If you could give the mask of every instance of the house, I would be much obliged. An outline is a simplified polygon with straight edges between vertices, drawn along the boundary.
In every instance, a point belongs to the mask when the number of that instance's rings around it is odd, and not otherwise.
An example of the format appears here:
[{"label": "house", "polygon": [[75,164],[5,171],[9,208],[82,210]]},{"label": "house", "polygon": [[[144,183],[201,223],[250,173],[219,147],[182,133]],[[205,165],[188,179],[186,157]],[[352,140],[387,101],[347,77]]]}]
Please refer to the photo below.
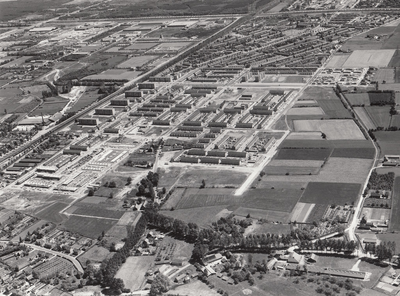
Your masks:
[{"label": "house", "polygon": [[304,255],[297,254],[296,252],[292,252],[289,256],[288,261],[287,259],[288,263],[290,263],[304,265]]},{"label": "house", "polygon": [[285,268],[287,264],[286,262],[281,261],[277,261],[273,268],[276,270],[281,270],[285,269]]},{"label": "house", "polygon": [[318,259],[318,256],[315,254],[313,252],[307,260],[308,263],[316,263]]},{"label": "house", "polygon": [[376,246],[377,242],[377,239],[371,238],[364,238],[363,241],[364,244],[375,244]]},{"label": "house", "polygon": [[177,259],[172,259],[170,264],[174,266],[183,266],[184,262],[184,261],[183,259],[179,259],[175,258]]},{"label": "house", "polygon": [[272,270],[274,266],[278,261],[276,258],[273,258],[267,262],[267,267],[266,265],[267,270]]},{"label": "house", "polygon": [[216,262],[216,261],[221,260],[222,260],[222,255],[218,253],[216,254],[212,254],[204,257],[203,262],[204,266],[205,265]]}]

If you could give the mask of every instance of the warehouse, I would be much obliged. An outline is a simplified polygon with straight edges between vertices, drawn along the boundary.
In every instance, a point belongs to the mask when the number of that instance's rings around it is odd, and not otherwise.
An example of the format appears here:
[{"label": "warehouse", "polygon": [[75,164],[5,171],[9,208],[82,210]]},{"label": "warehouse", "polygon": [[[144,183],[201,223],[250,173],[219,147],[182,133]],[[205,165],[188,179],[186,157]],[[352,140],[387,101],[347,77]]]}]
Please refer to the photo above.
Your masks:
[{"label": "warehouse", "polygon": [[183,126],[201,126],[202,124],[202,122],[200,121],[185,121],[184,123],[183,121]]},{"label": "warehouse", "polygon": [[97,126],[98,124],[98,119],[96,118],[79,118],[78,120],[78,124],[80,125],[84,125]]},{"label": "warehouse", "polygon": [[170,125],[170,121],[168,120],[153,120],[153,123],[151,124],[156,125],[163,125],[168,126]]},{"label": "warehouse", "polygon": [[128,91],[126,92],[125,93],[125,97],[141,97],[143,96],[143,92],[141,91]]},{"label": "warehouse", "polygon": [[227,127],[227,123],[225,122],[210,122],[208,125],[208,127],[223,127],[221,128]]},{"label": "warehouse", "polygon": [[195,126],[179,126],[178,129],[180,131],[197,131],[201,132],[203,131],[203,127]]},{"label": "warehouse", "polygon": [[86,151],[88,150],[88,146],[76,145],[72,145],[71,144],[70,149],[75,150]]},{"label": "warehouse", "polygon": [[129,101],[128,100],[118,99],[113,99],[110,101],[110,105],[113,106],[127,106],[129,105]]},{"label": "warehouse", "polygon": [[241,163],[242,162],[238,159],[228,159],[224,158],[226,159],[221,159],[221,162],[220,163],[224,165],[240,165]]},{"label": "warehouse", "polygon": [[247,157],[247,153],[245,152],[229,151],[227,157],[243,158],[246,158]]},{"label": "warehouse", "polygon": [[180,160],[180,162],[191,163],[198,163],[198,160],[200,159],[193,157],[181,157]]},{"label": "warehouse", "polygon": [[98,108],[100,109],[95,109],[95,115],[105,115],[110,116],[114,115],[114,109],[110,108]]},{"label": "warehouse", "polygon": [[212,150],[207,152],[207,156],[222,157],[226,157],[226,151],[218,151]]},{"label": "warehouse", "polygon": [[192,149],[188,151],[187,155],[205,156],[206,155],[206,151],[199,149]]}]

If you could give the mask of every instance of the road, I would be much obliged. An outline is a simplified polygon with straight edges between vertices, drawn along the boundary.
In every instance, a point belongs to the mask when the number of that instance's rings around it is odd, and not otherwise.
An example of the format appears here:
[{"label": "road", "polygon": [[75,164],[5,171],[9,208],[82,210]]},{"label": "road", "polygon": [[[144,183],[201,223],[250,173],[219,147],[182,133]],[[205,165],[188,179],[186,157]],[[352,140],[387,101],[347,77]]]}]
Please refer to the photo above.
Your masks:
[{"label": "road", "polygon": [[47,249],[33,244],[22,243],[22,244],[37,250],[52,254],[63,258],[68,260],[72,263],[73,263],[77,270],[81,273],[85,272],[84,271],[80,262],[73,257],[69,255],[63,254],[63,253]]}]

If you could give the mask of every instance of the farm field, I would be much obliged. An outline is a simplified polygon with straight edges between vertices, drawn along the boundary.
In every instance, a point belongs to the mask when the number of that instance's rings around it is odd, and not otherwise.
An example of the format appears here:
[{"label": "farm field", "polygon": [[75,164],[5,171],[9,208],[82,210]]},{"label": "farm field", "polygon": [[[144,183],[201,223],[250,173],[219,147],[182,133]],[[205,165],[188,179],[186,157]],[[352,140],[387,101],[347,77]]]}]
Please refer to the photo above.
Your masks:
[{"label": "farm field", "polygon": [[177,295],[198,296],[217,296],[221,295],[214,290],[215,289],[210,289],[206,284],[198,280],[194,280],[196,281],[191,281],[190,283],[183,285],[179,285],[175,287],[169,291],[171,294]]},{"label": "farm field", "polygon": [[301,197],[304,191],[299,188],[271,188],[254,189],[250,189],[244,194],[243,198],[240,203],[240,205],[250,208],[274,211],[291,212],[295,205]]},{"label": "farm field", "polygon": [[67,112],[75,112],[79,111],[87,106],[88,106],[97,100],[100,96],[97,89],[93,87],[94,88],[87,88],[83,95],[69,108]]},{"label": "farm field", "polygon": [[65,219],[65,215],[58,213],[68,206],[68,204],[57,202],[51,205],[44,208],[40,210],[33,214],[37,217],[44,220],[55,223],[60,223]]},{"label": "farm field", "polygon": [[181,209],[176,209],[173,211],[169,211],[171,210],[166,211],[162,210],[160,213],[173,218],[181,220],[188,223],[190,222],[198,224],[199,226],[206,227],[212,223],[217,221],[217,215],[226,209],[226,205],[221,205],[219,206],[203,207],[199,208]]},{"label": "farm field", "polygon": [[[370,40],[363,37],[355,36],[343,44],[342,49],[344,51],[366,50],[380,50],[382,47],[382,43],[378,41],[374,40]],[[345,68],[344,64],[341,66]]]},{"label": "farm field", "polygon": [[[366,93],[346,93],[345,96],[352,106],[356,106],[360,105],[369,106],[370,104],[368,93],[364,92]],[[358,109],[362,107],[356,107]]]},{"label": "farm field", "polygon": [[75,210],[71,215],[80,215],[96,217],[100,218],[104,218],[119,219],[123,216],[124,212],[120,211],[116,211],[105,209],[101,207],[95,207],[92,206],[88,207],[80,207]]},{"label": "farm field", "polygon": [[381,148],[381,157],[382,157],[387,154],[390,155],[395,155],[400,154],[399,142],[400,140],[400,131],[377,131],[379,132],[374,132],[375,137],[376,137]]},{"label": "farm field", "polygon": [[353,158],[370,159],[374,159],[375,155],[375,149],[373,148],[334,148],[333,153],[332,152],[331,157],[344,158]]},{"label": "farm field", "polygon": [[232,195],[233,191],[232,189],[218,188],[206,188],[202,189],[194,188],[188,188],[183,194],[182,198],[178,202],[176,205],[171,206],[177,209],[193,208],[200,207],[235,204],[237,201],[238,203],[238,198]]},{"label": "farm field", "polygon": [[325,120],[321,121],[315,120],[295,120],[294,123],[295,131],[320,131],[325,134],[328,140],[352,140],[357,139],[361,140],[365,138],[363,134],[353,120]]},{"label": "farm field", "polygon": [[232,186],[239,187],[246,179],[249,173],[234,172],[230,170],[197,169],[197,170],[190,171],[183,174],[179,180],[177,185],[185,187],[197,186],[201,185],[202,180],[205,180],[206,187],[215,186],[221,187],[228,186]]},{"label": "farm field", "polygon": [[131,80],[139,76],[142,73],[139,71],[128,71],[121,69],[110,69],[101,73],[84,77],[84,80],[105,80],[103,81],[112,80],[119,80],[123,81],[126,80]]},{"label": "farm field", "polygon": [[281,149],[286,149],[309,148],[319,149],[336,148],[372,148],[374,147],[371,141],[365,140],[322,140],[324,139],[310,141],[306,139],[304,140],[291,140],[285,139],[280,146]]},{"label": "farm field", "polygon": [[77,233],[81,235],[89,238],[96,239],[100,236],[103,231],[106,232],[113,226],[118,222],[115,220],[96,218],[92,218],[76,216],[72,216],[63,225],[66,230]]},{"label": "farm field", "polygon": [[368,172],[372,164],[372,160],[368,159],[352,158],[343,158],[331,157],[320,171],[319,175],[312,175],[304,176],[300,175],[267,176],[269,175],[263,177],[263,181],[270,182],[327,182],[350,183],[361,183],[365,182]]},{"label": "farm field", "polygon": [[285,234],[289,233],[291,229],[290,225],[286,224],[274,223],[261,223],[258,222],[254,223],[246,228],[244,235],[245,233],[246,237],[249,234],[264,234],[268,233],[281,234]]},{"label": "farm field", "polygon": [[330,205],[331,204],[341,205],[350,204],[356,201],[360,192],[361,188],[361,184],[347,183],[339,183],[317,182],[310,182],[307,187],[300,201],[304,203],[310,203]]},{"label": "farm field", "polygon": [[333,90],[332,88],[316,87],[312,86],[314,87],[308,87],[301,96],[298,100],[298,101],[307,100],[317,100],[322,98],[327,99],[338,99],[336,94]]},{"label": "farm field", "polygon": [[400,128],[400,115],[394,115],[391,117],[391,121],[390,126],[392,127],[396,127]]},{"label": "farm field", "polygon": [[60,111],[68,104],[68,100],[61,98],[48,98],[45,102],[33,111],[30,115],[33,116],[48,115],[52,115]]},{"label": "farm field", "polygon": [[287,139],[294,140],[320,140],[322,137],[320,132],[292,132],[288,135]]},{"label": "farm field", "polygon": [[394,78],[395,76],[395,72],[393,68],[380,68],[376,73],[374,76],[374,81],[378,81],[380,83],[393,83],[395,82]]},{"label": "farm field", "polygon": [[160,44],[161,43],[151,42],[135,42],[134,44],[130,45],[129,46],[124,48],[126,50],[147,50]]},{"label": "farm field", "polygon": [[[393,90],[397,92],[399,92],[400,90],[400,83],[393,83],[391,84],[380,84],[379,86],[379,90]],[[400,65],[399,66],[400,68]]]},{"label": "farm field", "polygon": [[298,147],[300,148],[288,149],[290,148],[283,149],[279,149],[278,153],[275,158],[275,160],[313,160],[322,161],[328,158],[331,154],[332,150],[328,148],[302,148]]},{"label": "farm field", "polygon": [[322,99],[317,100],[317,101],[320,107],[321,107],[325,114],[329,116],[329,118],[337,119],[348,118],[352,118],[350,111],[346,109],[340,99],[328,99],[330,100]]},{"label": "farm field", "polygon": [[116,67],[118,68],[130,68],[139,67],[159,57],[157,56],[143,55],[145,56],[136,56],[131,58],[126,61],[123,62]]},{"label": "farm field", "polygon": [[394,191],[392,197],[392,212],[395,214],[391,217],[389,229],[391,231],[400,231],[400,215],[397,214],[400,212],[400,177],[396,177],[395,180],[393,191]]},{"label": "farm field", "polygon": [[298,202],[293,210],[292,210],[290,218],[290,221],[302,222],[306,222],[315,205],[314,203],[308,203]]},{"label": "farm field", "polygon": [[311,115],[323,115],[325,114],[323,110],[319,107],[299,107],[297,108],[291,108],[287,113],[287,115],[300,115],[304,116]]},{"label": "farm field", "polygon": [[262,83],[273,83],[277,82],[282,83],[302,83],[306,82],[307,76],[301,76],[297,75],[289,76],[280,76],[270,75],[266,75]]},{"label": "farm field", "polygon": [[233,214],[239,216],[245,217],[249,215],[253,218],[260,219],[265,219],[269,221],[287,223],[289,218],[290,213],[284,212],[258,209],[254,208],[240,207],[234,211]]},{"label": "farm field", "polygon": [[315,168],[321,167],[324,163],[324,161],[320,160],[299,160],[293,159],[295,160],[289,159],[275,159],[277,160],[273,160],[266,166],[285,166],[304,167],[317,167]]},{"label": "farm field", "polygon": [[376,126],[369,115],[366,111],[364,107],[354,107],[354,110],[357,115],[360,119],[364,125],[368,130],[371,129],[376,129]]},{"label": "farm field", "polygon": [[296,166],[268,166],[264,168],[264,172],[268,175],[315,175],[319,173],[320,169],[321,168],[309,166],[309,167],[304,166],[300,167]]},{"label": "farm field", "polygon": [[346,61],[350,55],[351,54],[341,54],[339,55],[333,55],[326,66],[326,68],[331,69],[339,69],[343,67],[343,65]]},{"label": "farm field", "polygon": [[151,267],[154,261],[154,256],[131,256],[127,258],[125,263],[120,268],[115,276],[117,278],[121,278],[124,283],[126,288],[130,289],[132,291],[139,290],[141,286],[145,280],[145,274],[147,270]]},{"label": "farm field", "polygon": [[376,67],[380,68],[381,67],[387,67],[391,59],[395,52],[395,50],[354,50],[346,61],[343,65],[344,68],[361,68]]}]

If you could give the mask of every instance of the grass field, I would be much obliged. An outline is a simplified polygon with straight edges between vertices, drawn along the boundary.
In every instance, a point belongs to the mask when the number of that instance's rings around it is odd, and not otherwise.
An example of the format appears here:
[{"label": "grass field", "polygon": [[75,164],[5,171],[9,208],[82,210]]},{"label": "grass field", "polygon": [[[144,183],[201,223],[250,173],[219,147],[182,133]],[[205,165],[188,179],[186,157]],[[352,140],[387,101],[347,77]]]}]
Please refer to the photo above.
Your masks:
[{"label": "grass field", "polygon": [[198,169],[191,171],[187,172],[179,179],[178,184],[180,186],[196,187],[201,185],[202,180],[205,180],[206,187],[215,186],[221,187],[226,186],[233,186],[238,187],[247,179],[248,173],[235,172],[231,170]]},{"label": "grass field", "polygon": [[369,106],[370,104],[368,93],[364,92],[366,93],[346,93],[345,96],[346,98],[352,106],[361,106],[359,105]]},{"label": "grass field", "polygon": [[371,118],[366,111],[364,107],[354,107],[354,110],[357,115],[360,119],[364,125],[368,130],[371,129],[376,129],[376,125],[374,123]]},{"label": "grass field", "polygon": [[400,231],[400,215],[397,214],[400,212],[400,177],[396,177],[395,180],[392,198],[392,212],[393,214],[390,221],[390,228],[388,228],[392,231]]},{"label": "grass field", "polygon": [[324,111],[319,107],[300,107],[296,108],[291,108],[287,113],[287,115],[299,115],[303,116],[312,115],[324,115]]},{"label": "grass field", "polygon": [[60,223],[65,219],[65,215],[60,214],[59,212],[68,206],[68,204],[57,202],[51,205],[46,207],[35,213],[33,214],[37,217],[41,219],[55,223]]},{"label": "grass field", "polygon": [[97,239],[101,235],[103,231],[106,232],[113,226],[118,222],[115,220],[96,218],[92,218],[76,216],[71,216],[65,224],[64,222],[64,228],[69,231],[80,234],[80,235],[94,239]]},{"label": "grass field", "polygon": [[325,134],[328,140],[352,140],[357,139],[361,140],[365,139],[363,134],[353,120],[295,120],[294,125],[295,131],[320,131]]},{"label": "grass field", "polygon": [[123,216],[124,212],[120,211],[116,211],[105,209],[101,207],[95,207],[89,206],[91,207],[80,207],[75,210],[72,214],[73,215],[82,215],[95,217],[102,218],[106,218],[119,219]]},{"label": "grass field", "polygon": [[299,160],[293,159],[295,160],[289,159],[275,159],[277,160],[273,160],[266,166],[277,166],[277,167],[281,166],[285,166],[304,167],[313,167],[318,168],[322,166],[324,162],[325,161],[319,160]]},{"label": "grass field", "polygon": [[319,173],[320,169],[321,168],[309,166],[309,167],[304,166],[300,167],[296,166],[268,166],[264,168],[264,172],[268,175],[315,175]]},{"label": "grass field", "polygon": [[264,176],[262,181],[274,183],[275,182],[325,182],[352,183],[364,183],[373,160],[368,159],[354,158],[343,158],[331,157],[323,167],[318,175],[296,175]]},{"label": "grass field", "polygon": [[68,111],[69,112],[75,112],[80,110],[96,101],[100,96],[98,93],[98,89],[94,87],[88,87],[85,91],[84,93],[75,103]]},{"label": "grass field", "polygon": [[280,146],[281,149],[309,148],[319,149],[325,148],[372,148],[374,147],[371,141],[363,140],[315,140],[311,141],[306,139],[304,140],[290,140],[286,139]]},{"label": "grass field", "polygon": [[143,55],[145,56],[136,56],[131,58],[126,61],[123,62],[116,67],[118,68],[130,68],[139,67],[159,57],[160,56]]},{"label": "grass field", "polygon": [[183,195],[186,190],[186,188],[176,188],[173,193],[163,205],[162,208],[163,210],[167,210],[177,206],[176,205],[180,202],[180,201],[183,196]]},{"label": "grass field", "polygon": [[190,222],[198,224],[200,226],[205,227],[209,225],[213,222],[217,221],[216,216],[227,207],[224,204],[219,206],[205,207],[198,208],[182,209],[177,209],[173,211],[165,211],[163,209],[160,213],[171,217],[177,219],[179,219],[188,223]]},{"label": "grass field", "polygon": [[391,59],[395,52],[395,50],[355,50],[346,61],[343,65],[344,68],[355,68],[376,67],[380,68],[381,67],[387,67]]},{"label": "grass field", "polygon": [[333,55],[326,66],[326,68],[331,69],[341,69],[343,65],[346,61],[350,55],[351,54],[342,54],[338,55]]},{"label": "grass field", "polygon": [[144,284],[146,271],[151,267],[154,261],[154,256],[132,256],[127,258],[126,262],[122,265],[115,276],[116,278],[120,278],[124,281],[125,287],[132,291],[139,290],[143,282]]},{"label": "grass field", "polygon": [[256,209],[254,208],[240,207],[234,211],[234,215],[245,217],[249,215],[250,215],[251,218],[261,219],[265,219],[269,221],[287,223],[289,218],[289,213],[285,212],[266,210]]},{"label": "grass field", "polygon": [[133,79],[137,77],[142,73],[138,71],[127,71],[123,69],[110,69],[101,73],[87,76],[82,79],[87,80],[98,80],[111,81],[109,80],[116,81],[114,80],[122,81],[129,80]]},{"label": "grass field", "polygon": [[83,266],[87,266],[86,265],[87,260],[90,260],[92,262],[96,262],[100,263],[101,262],[110,254],[109,250],[103,247],[98,246],[94,246],[91,248],[86,252],[82,255],[77,258],[77,259]]},{"label": "grass field", "polygon": [[400,115],[393,115],[391,118],[390,126],[396,127],[400,128]]},{"label": "grass field", "polygon": [[327,159],[331,154],[331,149],[327,148],[320,148],[322,149],[314,148],[300,148],[296,149],[279,149],[277,156],[274,158],[277,160],[315,160],[319,161]]},{"label": "grass field", "polygon": [[332,88],[316,87],[308,87],[304,92],[300,98],[299,97],[298,101],[305,100],[317,100],[322,98],[325,99],[338,99],[336,94],[335,93]]},{"label": "grass field", "polygon": [[315,221],[319,221],[324,215],[327,209],[328,205],[322,204],[315,204],[313,208],[309,214],[307,218],[306,222],[311,223]]},{"label": "grass field", "polygon": [[386,220],[390,220],[390,214],[391,210],[389,209],[375,208],[371,208],[365,207],[362,210],[362,212],[361,216],[365,216],[368,222],[369,221],[373,220],[372,221],[381,223],[385,223]]},{"label": "grass field", "polygon": [[346,109],[340,99],[328,99],[330,100],[322,99],[317,100],[317,101],[320,107],[321,107],[325,114],[329,116],[329,118],[336,119],[352,118],[350,111]]},{"label": "grass field", "polygon": [[347,183],[338,183],[316,182],[310,182],[307,187],[300,201],[306,203],[311,203],[329,205],[333,204],[340,205],[350,204],[356,201],[360,192],[361,188],[361,184]]},{"label": "grass field", "polygon": [[253,223],[253,224],[246,228],[244,235],[253,234],[263,234],[267,233],[282,234],[287,234],[289,233],[291,229],[290,225],[286,224],[274,223],[263,223],[261,224],[257,223]]},{"label": "grass field", "polygon": [[46,99],[46,101],[32,112],[31,113],[30,115],[34,116],[45,115],[52,115],[60,111],[68,104],[68,100],[61,98],[56,97],[58,98],[50,98]]}]

